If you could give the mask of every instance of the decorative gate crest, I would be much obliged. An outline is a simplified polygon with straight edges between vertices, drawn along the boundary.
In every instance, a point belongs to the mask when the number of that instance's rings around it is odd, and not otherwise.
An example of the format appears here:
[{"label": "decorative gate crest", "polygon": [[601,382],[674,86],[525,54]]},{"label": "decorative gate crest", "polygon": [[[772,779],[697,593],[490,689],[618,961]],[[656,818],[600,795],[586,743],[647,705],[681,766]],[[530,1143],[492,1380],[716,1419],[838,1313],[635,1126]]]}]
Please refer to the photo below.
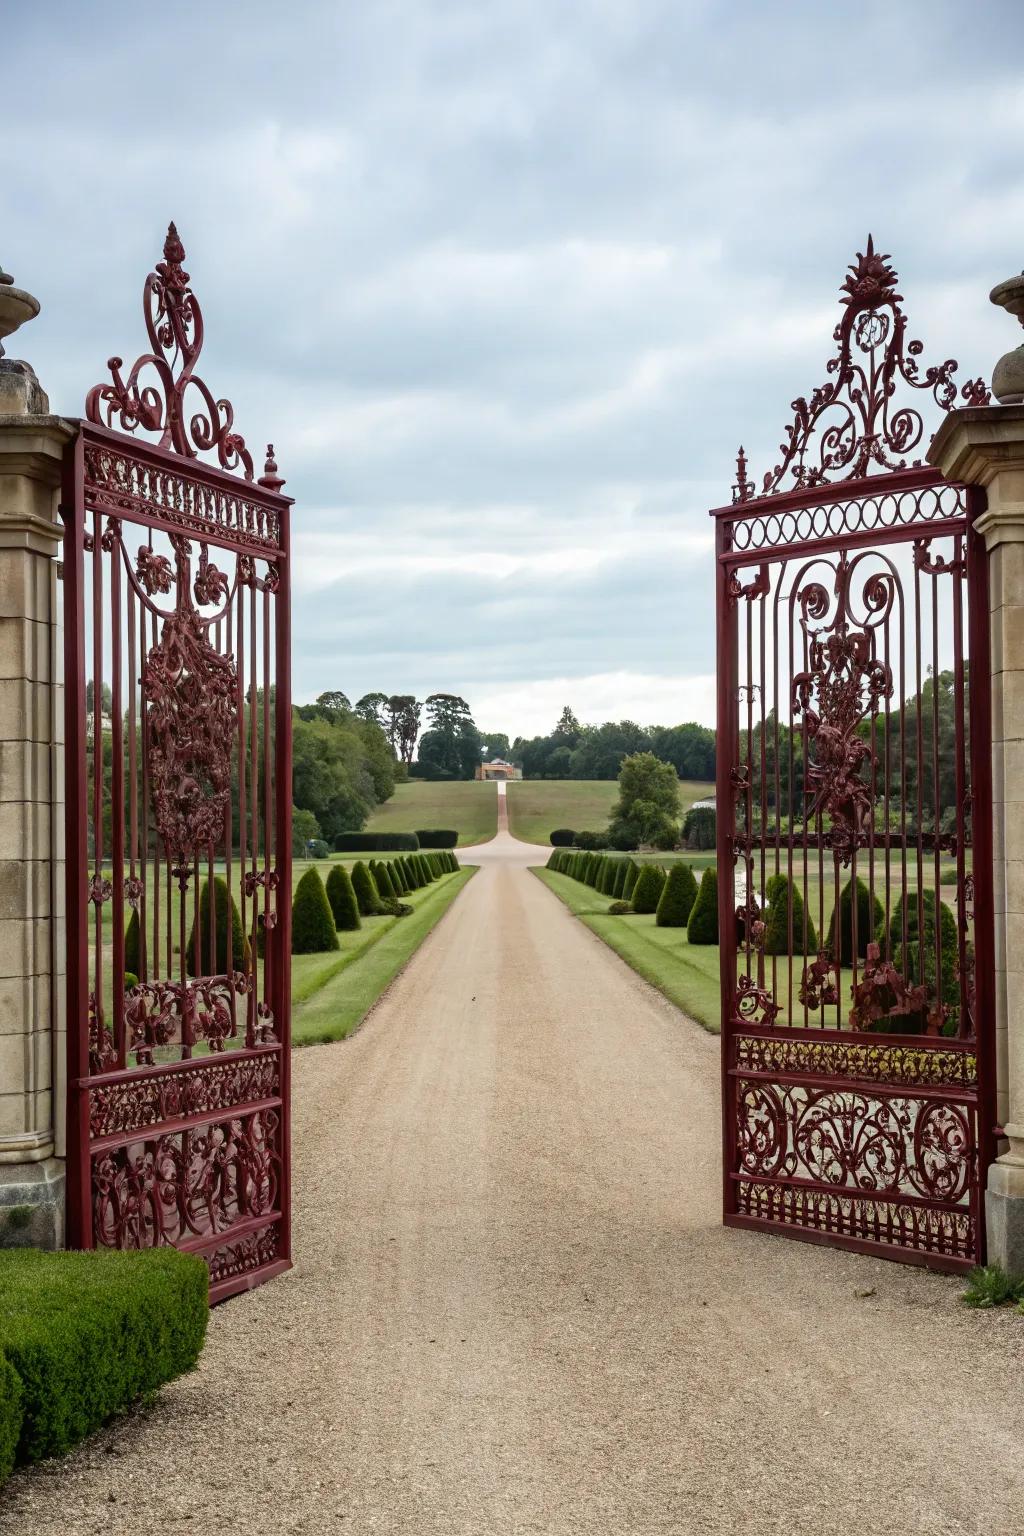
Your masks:
[{"label": "decorative gate crest", "polygon": [[276,896],[290,891],[289,507],[271,448],[259,482],[228,401],[215,398],[195,371],[203,344],[203,317],[183,266],[185,251],[171,224],[162,257],[143,288],[149,345],[124,378],[120,358],[110,359],[112,382],[94,387],[64,472],[69,979],[69,1228],[76,1246],[176,1244],[206,1257],[215,1301],[290,1266],[289,1115],[290,902]]},{"label": "decorative gate crest", "polygon": [[[986,563],[974,526],[984,494],[949,482],[911,456],[926,440],[919,398],[947,411],[958,402],[953,360],[923,368],[921,343],[909,340],[895,270],[869,239],[843,284],[829,383],[796,400],[778,464],[763,478],[758,496],[741,448],[731,506],[717,510],[719,697],[717,782],[724,1096],[725,1221],[949,1268],[967,1267],[984,1256],[980,1196],[994,1148],[993,980],[990,860],[972,853],[990,848]],[[959,392],[970,405],[989,400],[981,380],[971,380]]]}]

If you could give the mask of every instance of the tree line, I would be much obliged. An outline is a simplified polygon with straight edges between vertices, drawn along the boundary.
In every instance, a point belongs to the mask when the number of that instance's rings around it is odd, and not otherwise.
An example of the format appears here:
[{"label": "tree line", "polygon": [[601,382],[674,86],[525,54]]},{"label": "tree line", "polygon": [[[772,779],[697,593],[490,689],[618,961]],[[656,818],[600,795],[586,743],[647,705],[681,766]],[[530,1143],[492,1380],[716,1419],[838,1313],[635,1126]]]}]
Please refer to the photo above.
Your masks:
[{"label": "tree line", "polygon": [[680,779],[709,781],[715,778],[715,730],[692,722],[674,726],[641,726],[630,720],[583,726],[567,705],[550,735],[516,739],[512,747],[512,759],[522,767],[524,778],[616,780],[625,757],[641,752],[651,753],[662,762],[671,763]]}]

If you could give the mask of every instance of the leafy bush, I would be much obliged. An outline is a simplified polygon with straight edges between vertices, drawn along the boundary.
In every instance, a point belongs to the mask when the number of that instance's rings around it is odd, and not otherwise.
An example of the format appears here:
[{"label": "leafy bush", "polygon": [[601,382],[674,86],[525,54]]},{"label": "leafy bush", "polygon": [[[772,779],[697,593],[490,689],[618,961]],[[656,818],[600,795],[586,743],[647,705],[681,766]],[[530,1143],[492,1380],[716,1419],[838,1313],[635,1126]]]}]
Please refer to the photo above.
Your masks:
[{"label": "leafy bush", "polygon": [[329,857],[331,851],[327,842],[321,839],[312,839],[305,846],[303,852],[303,856],[318,859],[325,859]]},{"label": "leafy bush", "polygon": [[[872,900],[868,885],[858,876],[857,883],[857,952],[860,959],[866,958],[868,944],[874,940],[884,921],[883,908],[877,896]],[[838,909],[841,915],[841,945],[840,954],[842,966],[851,966],[853,956],[852,925],[851,909],[852,905],[852,879],[842,887]],[[835,925],[837,908],[832,910],[825,949],[829,956],[834,956],[836,947]]]},{"label": "leafy bush", "polygon": [[622,900],[615,900],[609,906],[608,911],[610,915],[625,915],[631,913],[633,909],[630,903]]},{"label": "leafy bush", "polygon": [[302,877],[296,887],[292,910],[292,954],[321,953],[339,949],[339,943],[329,900],[318,869],[313,865]]},{"label": "leafy bush", "polygon": [[344,832],[337,835],[334,840],[334,851],[344,852],[416,851],[420,845],[416,833],[383,832],[374,833],[354,832]]},{"label": "leafy bush", "polygon": [[361,860],[354,864],[351,873],[351,880],[361,916],[370,916],[378,914],[380,907],[379,893],[368,866]]},{"label": "leafy bush", "polygon": [[685,816],[682,827],[682,840],[687,847],[700,851],[712,850],[716,845],[716,809],[710,806],[691,806]]},{"label": "leafy bush", "polygon": [[644,864],[641,868],[630,899],[634,911],[640,914],[654,914],[657,910],[666,878],[662,868],[653,864]]},{"label": "leafy bush", "polygon": [[717,871],[709,867],[704,871],[695,901],[691,910],[687,927],[687,936],[689,944],[700,945],[717,944],[719,940]]},{"label": "leafy bush", "polygon": [[210,881],[204,881],[201,891],[198,916],[199,932],[199,953],[198,968],[196,961],[196,921],[194,917],[189,936],[186,955],[186,966],[189,976],[224,975],[228,969],[228,924],[230,912],[231,940],[231,967],[236,970],[249,969],[249,947],[244,935],[238,907],[224,877],[215,875],[213,883],[215,895],[215,911],[214,916],[215,938],[213,955],[210,944]]},{"label": "leafy bush", "polygon": [[641,751],[623,758],[619,774],[619,796],[612,812],[608,835],[618,844],[633,847],[649,844],[665,849],[674,847],[678,838],[679,795],[677,773],[673,764],[662,761],[651,752]]},{"label": "leafy bush", "polygon": [[620,896],[623,901],[631,902],[639,874],[639,866],[631,859],[626,861],[627,867]]},{"label": "leafy bush", "polygon": [[575,846],[579,849],[586,851],[598,851],[608,848],[608,841],[607,834],[603,832],[579,831],[575,835]]},{"label": "leafy bush", "polygon": [[450,849],[456,847],[458,842],[458,832],[450,829],[430,829],[426,830],[417,830],[416,835],[420,848],[437,849]]},{"label": "leafy bush", "polygon": [[686,927],[691,910],[697,897],[697,884],[692,870],[687,863],[680,861],[672,865],[660,897],[656,911],[656,926]]},{"label": "leafy bush", "polygon": [[791,907],[792,954],[815,955],[818,951],[818,941],[813,921],[806,912],[802,894],[798,886],[780,873],[766,881],[765,891],[768,907],[765,919],[764,953],[774,955],[786,955],[790,953],[790,911]]},{"label": "leafy bush", "polygon": [[361,920],[357,899],[348,870],[344,865],[339,863],[334,865],[329,872],[326,881],[326,891],[337,931],[351,931],[361,928]]},{"label": "leafy bush", "polygon": [[411,904],[405,903],[395,898],[390,898],[382,901],[382,912],[387,915],[398,917],[404,917],[412,914],[415,909]]},{"label": "leafy bush", "polygon": [[[22,1417],[16,1455],[20,1464],[62,1453],[132,1403],[195,1365],[204,1341],[208,1315],[208,1268],[200,1258],[166,1247],[140,1252],[97,1251],[54,1253],[25,1249],[0,1252],[0,1361],[5,1357],[19,1380]],[[7,1413],[0,1409],[0,1456],[6,1456],[11,1432],[10,1378],[3,1372]]]},{"label": "leafy bush", "polygon": [[576,832],[570,829],[560,828],[553,830],[550,834],[550,842],[553,847],[571,846],[576,838]]}]

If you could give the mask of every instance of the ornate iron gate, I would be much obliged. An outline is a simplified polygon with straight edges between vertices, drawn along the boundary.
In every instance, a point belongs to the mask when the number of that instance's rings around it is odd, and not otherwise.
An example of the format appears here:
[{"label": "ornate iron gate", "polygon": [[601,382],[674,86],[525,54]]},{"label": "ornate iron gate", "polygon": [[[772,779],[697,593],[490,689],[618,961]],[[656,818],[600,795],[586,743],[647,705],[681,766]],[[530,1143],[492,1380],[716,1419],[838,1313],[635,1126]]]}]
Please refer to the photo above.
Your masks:
[{"label": "ornate iron gate", "polygon": [[[732,505],[717,511],[718,711],[718,855],[723,1044],[724,1205],[726,1222],[955,1270],[978,1262],[985,1251],[980,1201],[995,1140],[988,620],[985,551],[973,527],[984,500],[910,457],[926,431],[912,392],[923,391],[944,411],[957,402],[953,360],[923,370],[920,342],[908,340],[895,271],[869,242],[845,281],[828,383],[796,402],[779,461],[755,495],[741,448]],[[980,380],[961,390],[971,405],[988,400]]]},{"label": "ornate iron gate", "polygon": [[[194,371],[203,343],[203,316],[182,266],[184,250],[171,224],[161,261],[144,283],[144,312],[151,347],[123,379],[120,358],[110,359],[111,382],[94,387],[66,464],[64,492],[67,815],[69,1240],[74,1246],[135,1248],[170,1244],[202,1254],[211,1269],[211,1301],[256,1284],[290,1265],[289,1159],[290,809],[289,507],[271,450],[259,481],[227,401],[215,399]],[[160,435],[155,447],[129,436],[140,429]],[[198,408],[185,416],[190,389]],[[198,460],[212,450],[217,466]]]}]

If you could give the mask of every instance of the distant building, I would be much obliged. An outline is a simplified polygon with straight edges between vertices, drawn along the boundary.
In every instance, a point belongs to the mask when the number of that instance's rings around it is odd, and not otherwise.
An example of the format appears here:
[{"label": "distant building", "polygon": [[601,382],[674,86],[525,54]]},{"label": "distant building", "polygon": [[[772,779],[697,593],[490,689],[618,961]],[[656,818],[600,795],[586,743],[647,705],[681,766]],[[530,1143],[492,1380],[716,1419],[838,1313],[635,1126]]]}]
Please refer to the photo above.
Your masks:
[{"label": "distant building", "polygon": [[522,768],[498,757],[477,766],[475,776],[477,780],[491,781],[504,780],[522,780]]}]

